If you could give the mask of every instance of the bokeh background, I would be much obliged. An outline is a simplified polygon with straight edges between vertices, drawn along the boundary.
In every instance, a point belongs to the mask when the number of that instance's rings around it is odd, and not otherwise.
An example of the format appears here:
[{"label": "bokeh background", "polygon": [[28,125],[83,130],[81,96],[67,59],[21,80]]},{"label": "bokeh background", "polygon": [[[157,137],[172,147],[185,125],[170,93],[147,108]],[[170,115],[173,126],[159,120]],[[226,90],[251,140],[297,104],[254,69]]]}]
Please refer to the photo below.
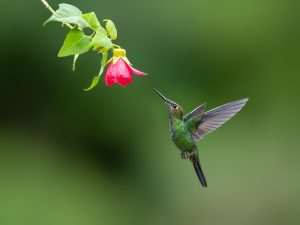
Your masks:
[{"label": "bokeh background", "polygon": [[[115,23],[120,34],[117,43],[127,49],[128,57],[136,68],[149,72],[149,76],[142,78],[134,77],[134,82],[126,88],[118,86],[106,87],[103,82],[91,92],[83,92],[99,69],[99,56],[91,52],[79,58],[76,72],[71,71],[72,58],[57,58],[57,53],[68,30],[57,23],[41,26],[50,15],[39,0],[19,2],[0,0],[1,24],[0,43],[1,48],[0,113],[0,224],[7,225],[95,225],[129,225],[138,224],[151,225],[204,224],[209,225],[300,224],[299,100],[300,94],[299,13],[297,0],[268,0],[240,1],[234,0],[202,1],[197,0],[107,1],[65,1],[78,7],[84,12],[95,11],[99,19],[111,18]],[[178,151],[171,141],[168,132],[167,108],[153,90],[153,86],[181,105],[187,112],[206,101],[209,108],[244,97],[251,98],[246,107],[228,123],[201,141],[199,145],[202,164],[208,183],[208,189],[202,188],[189,162],[182,160]],[[50,0],[50,4],[55,8],[60,1]]]}]

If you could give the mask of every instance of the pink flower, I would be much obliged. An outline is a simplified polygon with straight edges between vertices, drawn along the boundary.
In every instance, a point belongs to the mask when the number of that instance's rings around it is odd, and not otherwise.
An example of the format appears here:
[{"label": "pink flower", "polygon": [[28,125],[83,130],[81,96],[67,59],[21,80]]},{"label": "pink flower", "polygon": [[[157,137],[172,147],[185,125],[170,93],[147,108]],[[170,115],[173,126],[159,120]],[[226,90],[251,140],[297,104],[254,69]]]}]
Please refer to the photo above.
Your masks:
[{"label": "pink flower", "polygon": [[126,57],[126,51],[123,49],[114,49],[113,52],[113,56],[108,62],[109,64],[104,77],[106,85],[109,86],[113,85],[113,84],[117,83],[124,87],[132,82],[132,74],[139,76],[147,75],[146,73],[139,71],[132,67],[130,63]]}]

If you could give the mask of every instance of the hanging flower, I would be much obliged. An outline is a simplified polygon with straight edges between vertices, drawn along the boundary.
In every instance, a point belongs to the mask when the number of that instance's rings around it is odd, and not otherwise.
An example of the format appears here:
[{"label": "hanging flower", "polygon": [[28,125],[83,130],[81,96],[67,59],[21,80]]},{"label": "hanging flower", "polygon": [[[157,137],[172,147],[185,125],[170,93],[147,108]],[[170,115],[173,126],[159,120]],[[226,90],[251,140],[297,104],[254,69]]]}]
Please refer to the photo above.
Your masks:
[{"label": "hanging flower", "polygon": [[139,76],[147,75],[147,74],[136,69],[132,67],[129,61],[126,57],[126,53],[125,49],[114,49],[113,52],[113,56],[108,62],[109,64],[104,77],[106,85],[110,86],[116,83],[120,84],[121,86],[125,87],[132,82],[132,74]]}]

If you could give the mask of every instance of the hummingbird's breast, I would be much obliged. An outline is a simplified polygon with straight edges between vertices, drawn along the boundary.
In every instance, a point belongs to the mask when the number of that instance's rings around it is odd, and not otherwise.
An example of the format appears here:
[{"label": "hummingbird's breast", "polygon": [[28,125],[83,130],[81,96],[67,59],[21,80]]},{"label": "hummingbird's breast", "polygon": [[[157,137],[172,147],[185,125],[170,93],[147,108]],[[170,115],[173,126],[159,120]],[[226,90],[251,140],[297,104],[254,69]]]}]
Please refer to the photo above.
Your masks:
[{"label": "hummingbird's breast", "polygon": [[172,123],[170,123],[170,135],[173,141],[178,148],[182,151],[194,151],[196,148],[196,144],[192,136],[188,130],[185,123],[181,120],[177,119],[173,119]]}]

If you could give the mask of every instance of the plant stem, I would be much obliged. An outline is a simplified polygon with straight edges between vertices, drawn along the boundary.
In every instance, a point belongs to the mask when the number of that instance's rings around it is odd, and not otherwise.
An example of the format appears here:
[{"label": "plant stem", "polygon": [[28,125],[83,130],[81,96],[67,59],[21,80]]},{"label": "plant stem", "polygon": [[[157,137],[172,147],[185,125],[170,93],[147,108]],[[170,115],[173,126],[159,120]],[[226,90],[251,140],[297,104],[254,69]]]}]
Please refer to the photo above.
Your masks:
[{"label": "plant stem", "polygon": [[[45,9],[48,9],[53,15],[55,12],[51,6],[50,6],[46,0],[41,0],[42,4],[47,8]],[[63,27],[64,25],[71,29],[73,29],[73,27],[68,23],[63,23]]]},{"label": "plant stem", "polygon": [[48,9],[53,15],[54,13],[55,12],[52,8],[47,2],[48,1],[42,0],[40,1],[45,5],[46,9]]},{"label": "plant stem", "polygon": [[113,45],[114,47],[121,48],[121,46],[114,44]]}]

